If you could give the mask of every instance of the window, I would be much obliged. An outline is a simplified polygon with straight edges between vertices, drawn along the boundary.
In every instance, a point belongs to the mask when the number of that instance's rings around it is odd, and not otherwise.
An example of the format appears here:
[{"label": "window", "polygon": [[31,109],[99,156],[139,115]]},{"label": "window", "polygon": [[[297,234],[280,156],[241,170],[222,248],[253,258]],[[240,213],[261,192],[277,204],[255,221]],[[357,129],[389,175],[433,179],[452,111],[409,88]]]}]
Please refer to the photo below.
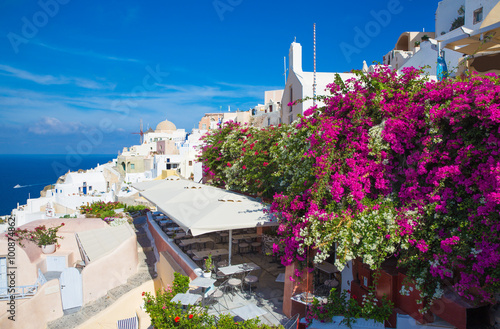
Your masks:
[{"label": "window", "polygon": [[273,112],[273,105],[270,105],[269,108],[269,112]]},{"label": "window", "polygon": [[475,24],[481,22],[483,19],[483,8],[481,7],[473,12],[473,24]]},{"label": "window", "polygon": [[[290,87],[290,103],[293,103],[293,90],[291,86]],[[289,105],[289,112],[292,112],[293,108],[292,104],[290,107]]]},{"label": "window", "polygon": [[202,124],[202,130],[206,130],[207,129],[207,125],[206,124]]},{"label": "window", "polygon": [[268,120],[267,126],[270,126],[271,125],[271,121],[269,117]]},{"label": "window", "polygon": [[171,165],[172,164],[167,164],[166,167],[167,170],[170,170],[172,168]]},{"label": "window", "polygon": [[290,125],[293,121],[293,115],[290,115],[289,118],[289,123]]},{"label": "window", "polygon": [[7,261],[6,257],[0,257],[0,295],[7,295],[8,282],[7,273]]},{"label": "window", "polygon": [[131,169],[135,169],[135,164],[131,164]]},{"label": "window", "polygon": [[190,162],[189,160],[189,166],[192,166],[193,165],[191,160]]},{"label": "window", "polygon": [[93,190],[92,189],[92,186],[89,186],[89,191]]},{"label": "window", "polygon": [[173,164],[172,167],[174,169],[176,169],[178,166],[178,164]]},{"label": "window", "polygon": [[167,158],[166,161],[168,163],[170,163],[170,158]]}]

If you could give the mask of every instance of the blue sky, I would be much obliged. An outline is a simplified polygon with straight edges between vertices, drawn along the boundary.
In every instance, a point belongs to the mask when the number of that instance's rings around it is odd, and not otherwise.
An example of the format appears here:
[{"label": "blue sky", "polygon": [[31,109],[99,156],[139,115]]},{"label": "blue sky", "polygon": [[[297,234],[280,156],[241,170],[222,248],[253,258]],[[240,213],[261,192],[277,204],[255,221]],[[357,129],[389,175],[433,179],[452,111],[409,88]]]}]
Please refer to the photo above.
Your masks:
[{"label": "blue sky", "polygon": [[[110,0],[106,1],[49,0],[45,1],[3,0],[0,5],[0,153],[37,153],[56,154],[77,153],[112,154],[139,141],[138,135],[130,134],[139,130],[139,119],[143,120],[145,128],[152,127],[166,118],[190,132],[205,112],[218,112],[220,107],[246,110],[263,101],[264,91],[284,88],[283,57],[287,56],[290,44],[295,39],[303,46],[303,69],[311,72],[313,67],[313,23],[317,24],[317,70],[327,72],[345,72],[362,67],[362,61],[382,61],[382,56],[392,49],[399,35],[405,31],[434,31],[434,15],[438,1],[416,0],[362,1],[277,1],[247,0],[149,1]],[[368,31],[370,35],[365,38],[359,37],[359,31]]]}]

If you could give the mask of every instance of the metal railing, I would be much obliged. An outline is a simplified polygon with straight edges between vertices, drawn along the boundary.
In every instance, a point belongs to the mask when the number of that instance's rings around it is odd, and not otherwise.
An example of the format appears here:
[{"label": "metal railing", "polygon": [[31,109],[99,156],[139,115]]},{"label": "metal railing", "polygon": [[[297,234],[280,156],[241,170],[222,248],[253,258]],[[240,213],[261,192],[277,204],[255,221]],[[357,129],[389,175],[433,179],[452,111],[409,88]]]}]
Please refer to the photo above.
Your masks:
[{"label": "metal railing", "polygon": [[[0,288],[0,300],[10,300],[12,295],[16,299],[24,299],[33,297],[37,292],[38,290],[38,285],[36,284],[34,285],[18,286],[11,288]],[[14,292],[12,292],[12,289],[14,289]]]}]

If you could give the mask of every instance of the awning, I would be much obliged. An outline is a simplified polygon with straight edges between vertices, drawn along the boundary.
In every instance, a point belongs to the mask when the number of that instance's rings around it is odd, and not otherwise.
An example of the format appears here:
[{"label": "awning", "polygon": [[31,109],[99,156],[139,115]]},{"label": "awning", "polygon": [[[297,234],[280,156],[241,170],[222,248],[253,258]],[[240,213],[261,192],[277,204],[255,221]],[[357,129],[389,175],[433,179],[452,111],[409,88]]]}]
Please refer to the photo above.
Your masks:
[{"label": "awning", "polygon": [[464,54],[470,55],[500,51],[500,3],[498,3],[488,14],[484,20],[480,28],[476,30],[471,30],[464,27],[461,27],[463,34],[442,41],[442,45],[445,47]]},{"label": "awning", "polygon": [[153,187],[160,184],[164,182],[164,180],[151,180],[153,181],[148,181],[140,182],[132,184],[132,187],[138,190],[139,191],[143,191]]},{"label": "awning", "polygon": [[278,225],[272,216],[265,212],[267,206],[254,198],[211,186],[192,182],[187,180],[179,180],[175,181],[166,181],[139,193],[155,205],[187,232],[190,231],[193,236],[218,231],[257,227],[261,226]]}]

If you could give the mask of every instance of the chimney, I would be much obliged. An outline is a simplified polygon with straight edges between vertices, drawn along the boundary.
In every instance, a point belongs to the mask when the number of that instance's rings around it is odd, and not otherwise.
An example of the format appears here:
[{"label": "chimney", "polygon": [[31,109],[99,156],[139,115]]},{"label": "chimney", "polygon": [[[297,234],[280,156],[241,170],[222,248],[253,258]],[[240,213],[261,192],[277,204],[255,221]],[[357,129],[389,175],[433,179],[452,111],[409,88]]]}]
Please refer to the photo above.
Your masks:
[{"label": "chimney", "polygon": [[296,72],[302,72],[302,48],[300,44],[294,41],[291,45],[289,52],[289,72],[293,71]]}]

